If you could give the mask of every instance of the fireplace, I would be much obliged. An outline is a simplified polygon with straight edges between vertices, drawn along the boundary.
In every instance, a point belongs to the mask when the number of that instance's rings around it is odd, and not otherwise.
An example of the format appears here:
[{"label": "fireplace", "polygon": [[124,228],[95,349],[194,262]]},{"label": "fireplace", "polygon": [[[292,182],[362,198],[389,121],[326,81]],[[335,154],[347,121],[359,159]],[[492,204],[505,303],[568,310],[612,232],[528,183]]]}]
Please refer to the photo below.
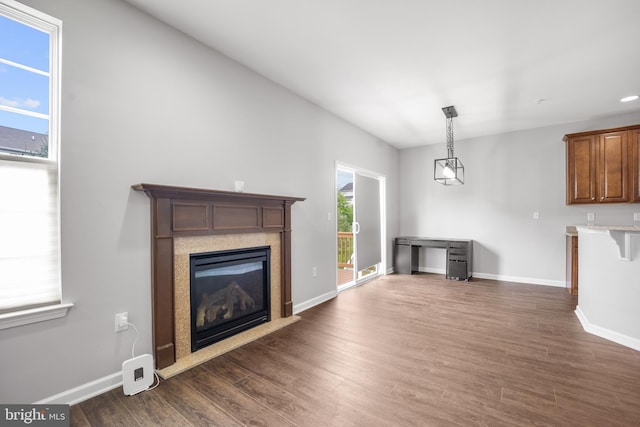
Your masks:
[{"label": "fireplace", "polygon": [[270,246],[210,252],[190,255],[191,348],[192,352],[271,320],[270,313]]},{"label": "fireplace", "polygon": [[[291,291],[291,206],[304,198],[181,187],[142,183],[131,186],[135,190],[144,192],[151,200],[151,267],[153,343],[155,364],[160,376],[167,378],[215,355],[247,342],[253,336],[257,336],[287,325],[294,321]],[[190,289],[190,255],[227,250],[262,247],[267,246],[271,247],[270,321],[224,339],[196,352],[191,352]]]}]

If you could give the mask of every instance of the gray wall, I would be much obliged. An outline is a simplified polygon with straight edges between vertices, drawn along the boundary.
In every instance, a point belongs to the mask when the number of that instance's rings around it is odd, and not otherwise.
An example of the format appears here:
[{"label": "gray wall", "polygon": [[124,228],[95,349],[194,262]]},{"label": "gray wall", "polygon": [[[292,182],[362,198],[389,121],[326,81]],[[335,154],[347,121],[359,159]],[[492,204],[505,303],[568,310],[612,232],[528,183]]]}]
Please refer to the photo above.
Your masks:
[{"label": "gray wall", "polygon": [[[151,353],[149,198],[129,188],[139,182],[233,190],[234,180],[244,180],[246,192],[300,196],[308,199],[293,206],[293,301],[295,306],[335,290],[335,214],[329,222],[327,212],[335,212],[334,168],[336,160],[379,172],[387,176],[387,235],[391,238],[398,233],[398,154],[397,150],[122,2],[111,0],[24,0],[26,4],[63,20],[63,57],[61,183],[63,299],[75,303],[66,318],[0,331],[0,402],[34,402],[118,372],[130,353],[135,332],[114,333],[114,313],[126,311],[141,333],[135,354]],[[312,278],[311,270],[318,267],[318,278]],[[392,264],[390,244],[386,262]]]},{"label": "gray wall", "polygon": [[[633,225],[633,211],[640,212],[640,205],[632,204],[569,206],[565,205],[565,145],[562,139],[564,134],[640,123],[640,114],[636,114],[477,138],[455,142],[455,153],[465,165],[465,186],[443,186],[433,181],[433,159],[446,156],[444,136],[442,144],[404,150],[400,154],[401,185],[400,202],[401,234],[407,235],[456,237],[474,239],[474,275],[483,277],[563,286],[565,278],[565,229],[566,225],[585,224],[587,211],[596,213],[596,224]],[[444,270],[444,251],[432,249],[421,254],[421,266],[430,271]],[[539,220],[532,219],[534,211],[539,211]]]}]

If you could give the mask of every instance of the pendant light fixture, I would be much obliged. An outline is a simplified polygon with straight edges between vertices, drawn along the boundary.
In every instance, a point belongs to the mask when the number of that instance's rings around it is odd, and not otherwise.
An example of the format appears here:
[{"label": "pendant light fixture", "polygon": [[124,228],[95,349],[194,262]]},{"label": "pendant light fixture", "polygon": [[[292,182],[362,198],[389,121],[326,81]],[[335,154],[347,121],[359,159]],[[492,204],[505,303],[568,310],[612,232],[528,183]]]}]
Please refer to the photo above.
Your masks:
[{"label": "pendant light fixture", "polygon": [[434,160],[434,180],[444,185],[455,185],[464,184],[464,167],[462,163],[458,158],[454,156],[453,120],[453,118],[458,116],[454,106],[442,107],[446,119],[447,137],[447,158],[443,158]]}]

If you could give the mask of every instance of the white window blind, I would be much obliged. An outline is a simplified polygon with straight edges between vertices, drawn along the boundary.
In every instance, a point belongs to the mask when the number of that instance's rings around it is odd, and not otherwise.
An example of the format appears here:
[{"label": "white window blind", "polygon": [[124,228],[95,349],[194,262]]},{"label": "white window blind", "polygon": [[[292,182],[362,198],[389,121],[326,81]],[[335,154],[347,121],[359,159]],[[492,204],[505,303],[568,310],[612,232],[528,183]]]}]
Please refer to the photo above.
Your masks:
[{"label": "white window blind", "polygon": [[360,270],[373,266],[381,262],[381,226],[380,213],[381,209],[380,200],[380,180],[368,177],[355,173],[354,199],[355,201],[355,215],[359,230],[356,239],[357,248],[356,252],[357,256],[357,268]]},{"label": "white window blind", "polygon": [[0,161],[0,245],[0,312],[30,306],[61,302],[61,296],[59,262],[58,198],[57,165],[52,164]]}]

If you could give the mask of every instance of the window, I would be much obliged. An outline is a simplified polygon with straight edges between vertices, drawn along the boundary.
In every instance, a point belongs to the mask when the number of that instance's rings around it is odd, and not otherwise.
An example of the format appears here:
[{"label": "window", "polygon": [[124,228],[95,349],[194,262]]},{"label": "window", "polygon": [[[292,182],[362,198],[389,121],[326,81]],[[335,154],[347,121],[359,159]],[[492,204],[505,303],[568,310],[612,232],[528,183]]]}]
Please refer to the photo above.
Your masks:
[{"label": "window", "polygon": [[[0,328],[56,317],[61,307],[71,304],[61,304],[61,289],[59,229],[59,177],[58,161],[59,143],[60,21],[12,0],[0,0],[0,64],[0,237]],[[31,320],[15,320],[31,316]]]}]

